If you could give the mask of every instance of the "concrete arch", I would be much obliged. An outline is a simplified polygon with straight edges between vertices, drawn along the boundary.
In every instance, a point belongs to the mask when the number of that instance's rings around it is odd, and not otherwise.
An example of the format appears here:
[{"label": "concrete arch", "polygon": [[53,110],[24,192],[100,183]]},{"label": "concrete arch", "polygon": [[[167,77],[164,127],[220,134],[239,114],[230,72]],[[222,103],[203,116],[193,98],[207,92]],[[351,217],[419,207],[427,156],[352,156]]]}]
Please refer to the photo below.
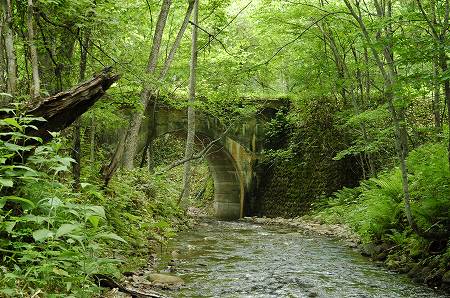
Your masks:
[{"label": "concrete arch", "polygon": [[[233,153],[227,145],[226,140],[213,145],[205,156],[206,160],[214,181],[214,202],[215,216],[220,219],[229,220],[238,219],[243,216],[243,211],[245,192],[244,180],[237,160],[233,157]],[[185,137],[186,130],[186,117],[184,111],[167,109],[158,109],[156,115],[154,137],[159,137],[168,133],[180,137]],[[196,126],[197,131],[196,136],[198,141],[195,145],[205,145],[218,138],[220,132],[216,130],[215,124],[204,118],[199,117]]]},{"label": "concrete arch", "polygon": [[206,155],[206,159],[214,180],[214,208],[216,217],[223,219],[237,219],[242,217],[244,199],[242,179],[239,174],[233,157],[222,147],[216,146],[210,150],[211,153]]}]

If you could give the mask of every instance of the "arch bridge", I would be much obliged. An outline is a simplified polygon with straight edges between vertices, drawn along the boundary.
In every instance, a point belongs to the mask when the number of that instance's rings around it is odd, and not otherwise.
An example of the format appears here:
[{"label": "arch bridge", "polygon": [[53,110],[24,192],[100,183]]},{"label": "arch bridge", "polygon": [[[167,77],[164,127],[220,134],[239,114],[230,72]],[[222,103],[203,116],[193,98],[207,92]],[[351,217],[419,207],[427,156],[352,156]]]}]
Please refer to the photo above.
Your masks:
[{"label": "arch bridge", "polygon": [[[224,129],[223,125],[215,118],[203,113],[196,113],[196,138],[205,144],[213,142],[205,157],[214,181],[214,206],[216,217],[220,219],[229,220],[237,219],[251,214],[255,200],[255,196],[258,183],[258,176],[255,170],[259,156],[264,146],[264,139],[267,123],[273,118],[280,107],[285,106],[287,101],[281,100],[265,100],[262,108],[254,115],[235,124],[231,127]],[[157,104],[152,119],[148,119],[153,124],[153,138],[175,131],[187,131],[187,111],[174,109],[162,104]]]}]

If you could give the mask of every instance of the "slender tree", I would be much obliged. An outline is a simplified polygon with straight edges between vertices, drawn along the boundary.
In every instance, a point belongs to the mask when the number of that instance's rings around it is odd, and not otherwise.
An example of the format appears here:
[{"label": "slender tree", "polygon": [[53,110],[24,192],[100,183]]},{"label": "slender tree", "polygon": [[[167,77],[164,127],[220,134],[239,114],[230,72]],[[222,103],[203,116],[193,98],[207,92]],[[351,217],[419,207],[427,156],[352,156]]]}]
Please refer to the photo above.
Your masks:
[{"label": "slender tree", "polygon": [[[189,0],[188,7],[184,19],[170,50],[165,60],[163,67],[160,72],[159,77],[160,84],[165,79],[172,63],[175,57],[175,55],[180,45],[185,32],[187,27],[189,23],[190,16],[192,12],[194,4],[194,0]],[[158,96],[158,91],[157,89],[153,98],[153,106],[151,112],[150,119],[151,119],[147,136],[147,139],[145,144],[141,161],[140,167],[143,167],[146,158],[149,161],[148,166],[151,171],[151,162],[150,164],[152,143],[155,136],[156,122],[156,111]]]},{"label": "slender tree", "polygon": [[34,24],[34,9],[33,0],[28,0],[27,15],[27,19],[28,41],[31,61],[32,75],[33,82],[31,85],[31,98],[38,98],[40,94],[40,85],[39,66],[39,62],[37,50],[35,41]]},{"label": "slender tree", "polygon": [[[145,82],[143,89],[140,95],[140,102],[143,110],[136,111],[132,116],[129,128],[127,134],[127,139],[125,143],[125,146],[123,162],[125,169],[132,169],[134,164],[134,158],[136,154],[138,142],[138,134],[143,118],[143,113],[147,108],[149,102],[154,90],[154,86],[149,82]],[[152,78],[157,66],[163,34],[169,12],[172,2],[171,0],[163,0],[156,26],[149,58],[146,69],[146,73]]]},{"label": "slender tree", "polygon": [[[195,130],[195,111],[194,104],[196,96],[196,86],[197,80],[196,76],[198,52],[197,39],[198,41],[198,12],[199,0],[196,0],[194,6],[193,18],[192,33],[191,56],[190,67],[189,90],[188,108],[187,115],[188,116],[186,145],[185,152],[185,158],[188,159],[192,158],[194,152]],[[182,202],[186,202],[189,197],[190,193],[191,165],[191,163],[189,159],[184,165],[183,186],[183,190],[179,200]]]},{"label": "slender tree", "polygon": [[[450,128],[450,76],[447,74],[448,70],[448,60],[449,58],[446,50],[448,41],[450,12],[450,0],[444,0],[444,6],[443,19],[438,22],[436,15],[436,1],[431,1],[430,5],[431,7],[431,18],[425,10],[421,0],[416,0],[419,9],[429,28],[437,50],[437,54],[434,58],[434,75],[436,82],[439,78],[439,72],[436,65],[439,65],[442,74],[444,75],[442,79],[442,85],[444,92],[444,96],[447,109],[447,123]],[[439,88],[435,88],[434,110],[439,109]],[[448,143],[448,163],[450,169],[450,137]],[[435,122],[440,121],[440,116],[438,116],[439,112],[435,111]]]},{"label": "slender tree", "polygon": [[[7,68],[7,64],[5,58],[5,52],[4,50],[5,48],[3,35],[6,22],[6,15],[4,10],[2,6],[0,12],[0,92],[6,92],[6,76],[5,78]],[[4,98],[0,96],[1,102],[2,100],[1,104],[4,104],[3,99]]]},{"label": "slender tree", "polygon": [[1,5],[5,16],[4,37],[5,50],[6,54],[7,66],[7,92],[12,95],[16,95],[17,87],[17,66],[15,50],[14,45],[14,38],[12,8],[12,4],[11,0],[1,0]]},{"label": "slender tree", "polygon": [[[401,107],[397,109],[394,104],[395,94],[395,86],[397,78],[397,71],[395,67],[392,46],[391,44],[385,42],[382,53],[380,53],[368,30],[361,13],[360,2],[356,1],[355,7],[349,0],[344,0],[349,12],[356,21],[368,46],[384,80],[384,96],[387,102],[395,128],[397,152],[402,176],[402,182],[404,198],[405,212],[408,222],[412,229],[417,231],[417,226],[413,219],[410,204],[410,197],[408,177],[408,171],[406,162],[406,158],[408,151],[408,143],[406,127],[405,112],[405,108]],[[390,0],[382,6],[378,0],[374,0],[378,18],[391,18],[392,14],[392,4]],[[392,31],[388,24],[383,30],[387,40],[392,40]],[[380,33],[376,36],[380,39]],[[381,58],[384,57],[386,64]]]},{"label": "slender tree", "polygon": [[[75,161],[72,169],[74,181],[74,189],[80,189],[81,165],[81,121],[79,118],[74,125],[73,138],[73,142],[72,157]],[[79,83],[82,83],[85,79],[86,75],[87,61],[87,53],[89,48],[90,42],[90,31],[91,30],[87,29],[84,35],[80,40],[80,54],[79,77]]]}]

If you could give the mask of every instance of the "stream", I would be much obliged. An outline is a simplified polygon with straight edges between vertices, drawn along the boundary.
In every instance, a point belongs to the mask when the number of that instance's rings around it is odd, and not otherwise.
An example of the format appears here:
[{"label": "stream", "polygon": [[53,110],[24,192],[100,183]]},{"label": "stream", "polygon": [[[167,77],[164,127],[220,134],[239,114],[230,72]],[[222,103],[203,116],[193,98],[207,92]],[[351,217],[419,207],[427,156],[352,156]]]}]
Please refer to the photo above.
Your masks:
[{"label": "stream", "polygon": [[264,226],[241,222],[208,221],[201,224],[192,230],[181,233],[169,243],[160,257],[159,270],[164,273],[171,259],[175,259],[174,274],[183,278],[186,284],[180,289],[165,292],[171,297],[325,297],[448,297],[444,294],[436,292],[429,288],[415,284],[405,276],[391,272],[375,264],[355,251],[335,240],[287,227],[275,226]]}]

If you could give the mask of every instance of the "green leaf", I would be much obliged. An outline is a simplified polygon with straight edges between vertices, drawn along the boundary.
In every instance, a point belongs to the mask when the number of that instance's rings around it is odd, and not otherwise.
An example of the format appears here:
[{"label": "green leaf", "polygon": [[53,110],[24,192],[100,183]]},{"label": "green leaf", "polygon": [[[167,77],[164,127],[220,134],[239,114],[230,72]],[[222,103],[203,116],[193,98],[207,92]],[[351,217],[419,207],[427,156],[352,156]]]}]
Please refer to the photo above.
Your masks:
[{"label": "green leaf", "polygon": [[87,207],[88,211],[89,216],[90,215],[95,214],[93,215],[97,215],[103,218],[105,218],[106,217],[104,208],[101,206],[89,206]]},{"label": "green leaf", "polygon": [[69,170],[68,166],[63,165],[59,165],[59,166],[52,167],[51,169],[55,171],[55,175],[56,175],[60,172],[67,172]]},{"label": "green leaf", "polygon": [[81,235],[68,234],[68,238],[69,237],[79,242],[79,243],[83,249],[85,249],[83,241],[84,241],[85,237]]},{"label": "green leaf", "polygon": [[32,234],[35,241],[42,241],[46,239],[54,236],[54,233],[47,229],[41,229],[33,232],[33,234]]},{"label": "green leaf", "polygon": [[128,242],[121,237],[114,233],[102,233],[97,235],[96,234],[96,238],[100,238],[104,239],[115,240],[125,243],[127,243]]},{"label": "green leaf", "polygon": [[54,267],[52,271],[53,271],[53,273],[57,274],[57,275],[69,277],[70,276],[68,272],[64,270],[57,267]]},{"label": "green leaf", "polygon": [[41,223],[46,222],[52,221],[52,219],[51,217],[41,216],[37,216],[32,214],[28,214],[24,216],[19,217],[22,222],[31,222],[39,224],[43,224]]},{"label": "green leaf", "polygon": [[62,224],[58,229],[55,236],[57,238],[70,233],[79,228],[80,228],[81,225],[79,224]]},{"label": "green leaf", "polygon": [[5,196],[0,199],[0,207],[3,208],[3,207],[6,203],[6,201],[12,201],[20,204],[24,210],[29,210],[35,208],[35,204],[31,201],[27,199],[15,196]]},{"label": "green leaf", "polygon": [[34,146],[20,146],[12,143],[4,142],[3,144],[8,150],[17,152],[22,151],[29,151],[34,148],[32,147]]},{"label": "green leaf", "polygon": [[0,185],[6,187],[12,187],[14,184],[13,180],[11,179],[0,178]]},{"label": "green leaf", "polygon": [[97,215],[93,215],[88,217],[89,222],[91,223],[94,228],[97,228],[100,220],[100,217]]},{"label": "green leaf", "polygon": [[89,183],[80,183],[80,185],[83,189],[87,187],[93,185]]},{"label": "green leaf", "polygon": [[59,198],[55,197],[51,198],[46,198],[40,201],[41,202],[44,204],[49,205],[49,207],[53,208],[58,207],[62,205],[63,205],[63,203]]},{"label": "green leaf", "polygon": [[7,119],[3,119],[3,123],[4,122],[9,125],[13,126],[19,129],[20,130],[24,129],[23,128],[14,118],[5,118]]},{"label": "green leaf", "polygon": [[5,222],[5,231],[9,233],[12,233],[12,231],[15,226],[17,222]]}]

